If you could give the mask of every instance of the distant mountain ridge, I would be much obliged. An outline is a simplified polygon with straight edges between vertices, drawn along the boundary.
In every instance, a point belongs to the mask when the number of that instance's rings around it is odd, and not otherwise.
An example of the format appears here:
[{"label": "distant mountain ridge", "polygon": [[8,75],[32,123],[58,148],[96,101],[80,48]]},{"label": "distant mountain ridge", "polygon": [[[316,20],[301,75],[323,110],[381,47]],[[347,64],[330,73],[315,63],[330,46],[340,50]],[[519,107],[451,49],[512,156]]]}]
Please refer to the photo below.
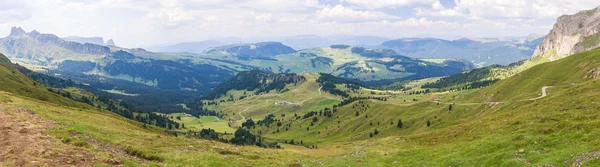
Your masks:
[{"label": "distant mountain ridge", "polygon": [[[23,62],[27,62],[28,64],[41,65],[50,65],[63,60],[71,58],[84,59],[88,59],[94,57],[102,56],[110,54],[110,49],[104,46],[87,43],[83,44],[75,42],[66,41],[53,34],[43,34],[35,30],[28,33],[21,28],[13,27],[9,36],[0,39],[0,52],[4,53],[7,57],[14,59],[18,59]],[[66,52],[74,53],[76,54],[65,54]]]},{"label": "distant mountain ridge", "polygon": [[85,37],[73,36],[69,36],[67,37],[63,37],[61,38],[67,41],[75,42],[83,44],[87,43],[99,45],[110,46],[115,46],[114,40],[112,39],[108,39],[105,43],[103,37]]},{"label": "distant mountain ridge", "polygon": [[536,49],[533,57],[542,57],[547,58],[551,61],[557,60],[576,53],[592,49],[600,46],[600,12],[599,8],[593,8],[595,9],[581,11],[572,15],[566,15],[560,16],[550,32]]},{"label": "distant mountain ridge", "polygon": [[408,38],[392,40],[384,42],[378,47],[391,49],[402,55],[417,58],[456,58],[470,61],[480,67],[494,64],[505,65],[530,58],[535,48],[541,41],[540,35],[532,34],[528,38],[522,37],[492,38],[464,38],[456,40],[448,40],[432,38]]},{"label": "distant mountain ridge", "polygon": [[260,43],[246,44],[239,44],[216,47],[210,48],[204,51],[203,54],[227,54],[234,55],[240,57],[263,58],[269,58],[276,55],[295,53],[297,51],[290,47],[283,44],[279,42],[258,42]]},{"label": "distant mountain ridge", "polygon": [[361,46],[374,46],[379,45],[384,42],[391,39],[382,37],[374,36],[346,36],[342,35],[336,36],[327,36],[305,35],[300,35],[298,36],[286,37],[279,39],[282,43],[298,50],[314,48],[323,47],[342,44],[346,45]]},{"label": "distant mountain ridge", "polygon": [[201,53],[205,51],[206,49],[219,46],[225,45],[228,44],[217,40],[205,40],[207,41],[187,42],[174,44],[172,45],[164,46],[152,47],[148,49],[154,51],[159,52],[184,52],[197,53]]},{"label": "distant mountain ridge", "polygon": [[228,45],[248,43],[258,43],[268,41],[278,41],[296,50],[324,47],[332,45],[341,44],[357,46],[374,46],[379,45],[385,41],[391,40],[388,38],[373,36],[350,36],[344,35],[328,36],[306,35],[298,35],[296,36],[262,38],[248,38],[246,39],[230,37],[232,38],[218,38],[207,40],[186,42],[157,46],[153,46],[147,47],[148,50],[158,52],[179,52],[200,53],[204,52],[208,48]]}]

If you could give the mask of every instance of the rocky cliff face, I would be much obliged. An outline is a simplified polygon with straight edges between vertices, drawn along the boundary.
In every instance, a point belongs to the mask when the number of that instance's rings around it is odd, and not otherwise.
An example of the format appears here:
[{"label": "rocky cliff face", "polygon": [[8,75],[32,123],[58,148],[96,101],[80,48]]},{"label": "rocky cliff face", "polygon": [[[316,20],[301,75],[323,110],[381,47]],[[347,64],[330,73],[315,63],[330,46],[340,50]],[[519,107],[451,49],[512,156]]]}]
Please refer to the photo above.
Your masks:
[{"label": "rocky cliff face", "polygon": [[598,33],[600,30],[600,11],[597,7],[593,9],[582,11],[572,15],[566,15],[559,17],[553,28],[536,49],[534,53],[533,57],[545,57],[552,61],[557,60],[582,51],[593,49],[600,46],[600,34]]},{"label": "rocky cliff face", "polygon": [[19,59],[20,63],[25,63],[37,65],[47,65],[67,59],[74,58],[83,58],[86,56],[104,56],[110,54],[110,49],[104,46],[87,43],[83,44],[75,42],[66,41],[52,34],[43,34],[35,30],[28,33],[19,27],[13,27],[10,35],[4,38],[0,38],[0,52],[4,53],[8,57],[12,59]]}]

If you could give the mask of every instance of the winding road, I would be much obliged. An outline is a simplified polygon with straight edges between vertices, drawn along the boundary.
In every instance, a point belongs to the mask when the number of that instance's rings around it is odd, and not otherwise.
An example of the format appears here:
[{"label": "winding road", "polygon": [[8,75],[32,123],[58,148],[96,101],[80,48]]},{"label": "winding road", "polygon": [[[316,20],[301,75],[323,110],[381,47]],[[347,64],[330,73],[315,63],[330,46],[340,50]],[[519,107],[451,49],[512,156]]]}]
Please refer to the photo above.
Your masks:
[{"label": "winding road", "polygon": [[542,87],[542,95],[539,97],[528,99],[532,101],[533,101],[543,98],[547,96],[546,89],[551,87],[553,86],[546,86]]},{"label": "winding road", "polygon": [[[448,104],[465,105],[474,105],[489,104],[493,104],[498,105],[496,104],[506,103],[504,102],[491,102],[473,103],[463,103],[445,102],[438,102],[436,103],[444,104]],[[543,86],[541,89],[542,93],[541,96],[533,98],[522,100],[517,100],[520,101],[533,101],[541,99],[547,96],[547,88],[555,87],[553,86]]]}]

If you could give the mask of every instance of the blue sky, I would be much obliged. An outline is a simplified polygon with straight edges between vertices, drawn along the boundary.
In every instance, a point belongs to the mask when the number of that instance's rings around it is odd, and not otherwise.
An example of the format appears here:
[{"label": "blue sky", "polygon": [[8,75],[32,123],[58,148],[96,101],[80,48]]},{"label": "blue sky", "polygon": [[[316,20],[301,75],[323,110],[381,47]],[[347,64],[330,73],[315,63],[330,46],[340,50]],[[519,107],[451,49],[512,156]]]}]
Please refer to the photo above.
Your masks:
[{"label": "blue sky", "polygon": [[0,34],[8,34],[12,26],[20,26],[29,31],[34,29],[44,33],[51,33],[61,36],[101,36],[107,38],[113,38],[118,45],[126,47],[136,47],[190,41],[198,41],[226,37],[239,37],[243,38],[258,37],[267,38],[300,35],[369,35],[393,38],[418,37],[432,37],[448,39],[455,39],[463,37],[484,37],[525,36],[531,33],[548,33],[558,16],[597,7],[600,3],[596,0],[417,0],[196,0],[166,0],[162,1],[134,0],[23,0],[15,1],[0,0]]}]

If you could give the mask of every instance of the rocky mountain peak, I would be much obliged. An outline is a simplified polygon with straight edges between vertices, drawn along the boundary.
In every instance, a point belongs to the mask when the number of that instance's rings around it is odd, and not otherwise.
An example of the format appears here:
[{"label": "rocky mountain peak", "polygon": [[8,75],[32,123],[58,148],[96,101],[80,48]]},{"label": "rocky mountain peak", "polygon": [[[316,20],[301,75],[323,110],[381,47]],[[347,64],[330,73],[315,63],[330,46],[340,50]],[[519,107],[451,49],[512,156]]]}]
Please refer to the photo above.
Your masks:
[{"label": "rocky mountain peak", "polygon": [[550,32],[536,49],[534,53],[533,57],[547,57],[549,60],[554,61],[579,52],[589,50],[600,46],[600,11],[597,7],[593,9],[581,11],[572,15],[566,15],[560,16]]},{"label": "rocky mountain peak", "polygon": [[41,33],[36,30],[32,30],[29,34],[30,35],[37,36],[35,35],[40,35]]},{"label": "rocky mountain peak", "polygon": [[18,36],[26,34],[26,31],[24,30],[20,27],[12,27],[9,36]]},{"label": "rocky mountain peak", "polygon": [[110,46],[115,46],[115,44],[113,40],[114,39],[108,39],[106,43],[105,44],[105,45]]}]

